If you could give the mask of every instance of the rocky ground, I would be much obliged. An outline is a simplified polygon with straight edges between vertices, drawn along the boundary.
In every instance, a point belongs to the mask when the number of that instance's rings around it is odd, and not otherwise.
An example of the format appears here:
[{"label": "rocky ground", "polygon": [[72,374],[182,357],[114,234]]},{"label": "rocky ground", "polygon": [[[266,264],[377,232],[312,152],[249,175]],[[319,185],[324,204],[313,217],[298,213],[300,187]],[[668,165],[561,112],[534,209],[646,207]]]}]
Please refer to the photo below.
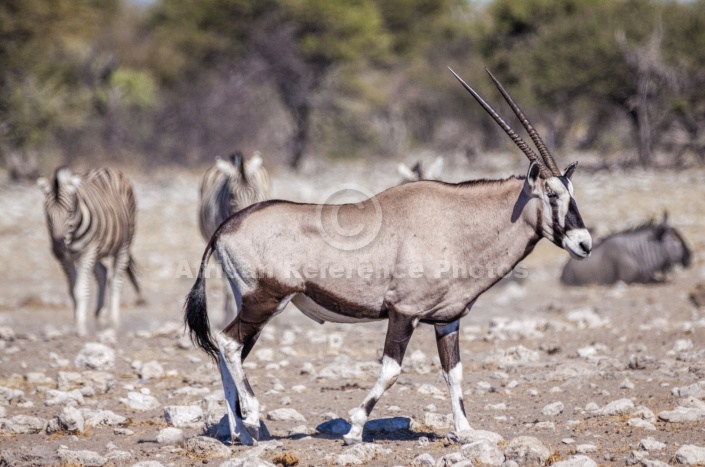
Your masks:
[{"label": "rocky ground", "polygon": [[[523,283],[511,282],[487,292],[461,324],[461,354],[465,368],[465,406],[474,432],[451,433],[450,403],[437,360],[432,328],[420,326],[411,342],[401,377],[375,408],[362,445],[347,447],[341,442],[349,410],[360,403],[377,378],[385,323],[352,325],[316,324],[291,306],[267,327],[245,366],[273,439],[252,448],[218,441],[224,410],[219,374],[209,359],[183,336],[180,310],[205,245],[196,228],[198,174],[179,172],[133,173],[139,209],[135,249],[147,303],[136,307],[133,290],[123,293],[123,326],[118,333],[98,330],[85,339],[75,338],[65,280],[49,249],[39,188],[10,184],[0,173],[0,383],[0,465],[192,465],[198,463],[229,466],[286,465],[639,465],[705,465],[705,312],[689,301],[689,292],[705,278],[705,169],[660,173],[644,171],[581,173],[575,175],[576,197],[586,222],[600,235],[669,211],[671,222],[682,230],[696,253],[692,268],[674,271],[669,282],[660,285],[565,288],[557,280],[568,254],[543,241],[524,264],[529,276]],[[298,175],[274,172],[275,197],[318,202],[343,182],[354,181],[376,192],[398,182],[393,162],[373,166],[350,165],[307,167]],[[471,170],[461,164],[446,163],[443,177],[449,181],[521,173],[526,164],[500,165],[506,156],[496,156],[497,165]],[[222,284],[209,280],[209,305],[214,322],[221,318]]]}]

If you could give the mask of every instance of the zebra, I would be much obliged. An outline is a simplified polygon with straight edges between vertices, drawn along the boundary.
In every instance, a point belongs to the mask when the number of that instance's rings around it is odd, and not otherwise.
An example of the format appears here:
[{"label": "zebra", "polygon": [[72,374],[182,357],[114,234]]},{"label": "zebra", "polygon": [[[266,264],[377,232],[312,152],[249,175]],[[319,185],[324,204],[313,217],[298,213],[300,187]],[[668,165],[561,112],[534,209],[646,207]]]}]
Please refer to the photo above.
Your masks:
[{"label": "zebra", "polygon": [[398,172],[402,179],[401,185],[402,184],[414,181],[427,180],[439,180],[443,165],[443,157],[439,156],[426,168],[424,169],[420,161],[410,168],[410,167],[403,163],[399,163],[398,168]]},{"label": "zebra", "polygon": [[[216,157],[215,164],[208,169],[204,175],[200,189],[199,218],[199,226],[202,237],[208,242],[218,227],[233,214],[250,205],[269,199],[271,195],[271,184],[269,174],[263,166],[263,160],[260,152],[256,151],[249,160],[245,161],[244,155],[240,151],[236,151],[227,158]],[[233,298],[225,286],[225,321],[230,322],[234,317]]]},{"label": "zebra", "polygon": [[566,285],[611,284],[621,281],[628,283],[652,283],[665,281],[665,275],[677,264],[687,267],[692,263],[692,253],[682,234],[668,223],[668,216],[665,212],[663,219],[659,224],[652,220],[637,227],[609,235],[594,247],[591,257],[580,261],[569,260],[563,268],[561,282]]},{"label": "zebra", "polygon": [[119,307],[123,280],[122,276],[125,271],[138,296],[138,303],[142,302],[141,291],[136,277],[134,260],[129,250],[134,236],[136,204],[131,184],[123,174],[116,170],[108,168],[93,169],[82,175],[74,174],[69,167],[58,167],[55,172],[52,180],[42,177],[36,181],[45,195],[44,208],[53,254],[62,266],[68,280],[69,292],[73,303],[76,332],[78,336],[86,336],[86,315],[88,304],[90,272],[94,274],[98,283],[98,294],[95,315],[98,319],[104,306],[106,282],[110,284],[110,326],[116,329],[119,325]]}]

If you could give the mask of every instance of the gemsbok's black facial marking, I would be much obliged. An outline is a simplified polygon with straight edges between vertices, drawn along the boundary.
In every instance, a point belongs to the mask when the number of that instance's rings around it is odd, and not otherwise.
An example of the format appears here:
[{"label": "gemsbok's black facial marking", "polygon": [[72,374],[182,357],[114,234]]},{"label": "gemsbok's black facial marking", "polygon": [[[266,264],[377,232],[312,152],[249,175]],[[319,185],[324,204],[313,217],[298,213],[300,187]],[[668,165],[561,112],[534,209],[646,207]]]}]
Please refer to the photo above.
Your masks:
[{"label": "gemsbok's black facial marking", "polygon": [[559,245],[562,243],[564,236],[564,230],[561,224],[560,214],[558,206],[558,196],[554,194],[549,196],[549,200],[552,216],[552,227],[554,242]]}]

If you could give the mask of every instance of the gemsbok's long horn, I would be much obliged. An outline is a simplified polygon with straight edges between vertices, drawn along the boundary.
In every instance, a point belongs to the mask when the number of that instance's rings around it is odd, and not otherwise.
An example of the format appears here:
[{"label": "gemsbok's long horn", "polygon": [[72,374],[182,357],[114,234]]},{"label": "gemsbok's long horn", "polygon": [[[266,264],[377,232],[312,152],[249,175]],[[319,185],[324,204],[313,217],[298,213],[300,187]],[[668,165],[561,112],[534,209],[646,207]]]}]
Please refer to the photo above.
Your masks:
[{"label": "gemsbok's long horn", "polygon": [[542,139],[538,133],[528,120],[520,108],[511,97],[501,84],[488,69],[484,70],[488,73],[493,82],[521,122],[539,151],[545,165],[551,172],[552,176],[560,176],[561,173]]},{"label": "gemsbok's long horn", "polygon": [[448,68],[464,87],[492,117],[498,124],[508,135],[512,140],[532,162],[536,161],[539,165],[542,177],[546,178],[553,175],[550,170],[546,166],[544,162],[518,134],[506,122],[494,109],[490,104],[489,104],[471,87],[456,73],[449,67]]}]

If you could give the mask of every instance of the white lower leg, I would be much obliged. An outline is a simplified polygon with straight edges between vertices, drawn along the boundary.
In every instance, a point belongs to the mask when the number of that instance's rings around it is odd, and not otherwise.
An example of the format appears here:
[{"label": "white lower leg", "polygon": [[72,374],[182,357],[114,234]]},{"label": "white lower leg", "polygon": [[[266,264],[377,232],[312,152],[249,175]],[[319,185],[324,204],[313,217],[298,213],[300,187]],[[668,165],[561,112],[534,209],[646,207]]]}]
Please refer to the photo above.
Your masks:
[{"label": "white lower leg", "polygon": [[231,439],[231,445],[238,438],[243,445],[253,445],[255,442],[243,425],[243,420],[237,415],[237,401],[238,393],[233,379],[228,369],[221,351],[219,353],[219,365],[225,396]]},{"label": "white lower leg", "polygon": [[443,374],[448,386],[451,400],[451,404],[454,420],[454,427],[456,432],[460,431],[471,430],[471,427],[464,412],[463,398],[462,389],[463,369],[462,363],[458,362],[454,368],[447,372],[443,372]]},{"label": "white lower leg", "polygon": [[358,443],[362,441],[362,435],[364,426],[374,405],[382,396],[386,390],[394,384],[400,373],[401,367],[397,361],[385,355],[382,361],[382,367],[377,381],[360,406],[355,409],[351,412],[351,427],[348,433],[344,437],[345,442],[348,444]]},{"label": "white lower leg", "polygon": [[119,315],[120,311],[120,297],[123,285],[122,273],[117,273],[111,282],[110,301],[110,325],[117,330],[119,326],[120,319]]},{"label": "white lower leg", "polygon": [[258,400],[248,390],[245,383],[246,380],[242,366],[241,352],[243,346],[220,332],[217,338],[218,344],[226,366],[234,382],[240,402],[240,406],[244,424],[252,433],[252,430],[259,430],[260,423],[259,406]]},{"label": "white lower leg", "polygon": [[111,302],[110,317],[110,324],[117,330],[119,326],[120,318],[120,300],[124,282],[124,278],[130,259],[129,253],[127,249],[123,248],[116,255],[112,272],[110,298]]},{"label": "white lower leg", "polygon": [[81,337],[85,336],[87,332],[86,316],[88,307],[88,297],[89,293],[87,275],[83,272],[79,273],[75,284],[73,293],[75,302],[74,315],[77,335]]}]

